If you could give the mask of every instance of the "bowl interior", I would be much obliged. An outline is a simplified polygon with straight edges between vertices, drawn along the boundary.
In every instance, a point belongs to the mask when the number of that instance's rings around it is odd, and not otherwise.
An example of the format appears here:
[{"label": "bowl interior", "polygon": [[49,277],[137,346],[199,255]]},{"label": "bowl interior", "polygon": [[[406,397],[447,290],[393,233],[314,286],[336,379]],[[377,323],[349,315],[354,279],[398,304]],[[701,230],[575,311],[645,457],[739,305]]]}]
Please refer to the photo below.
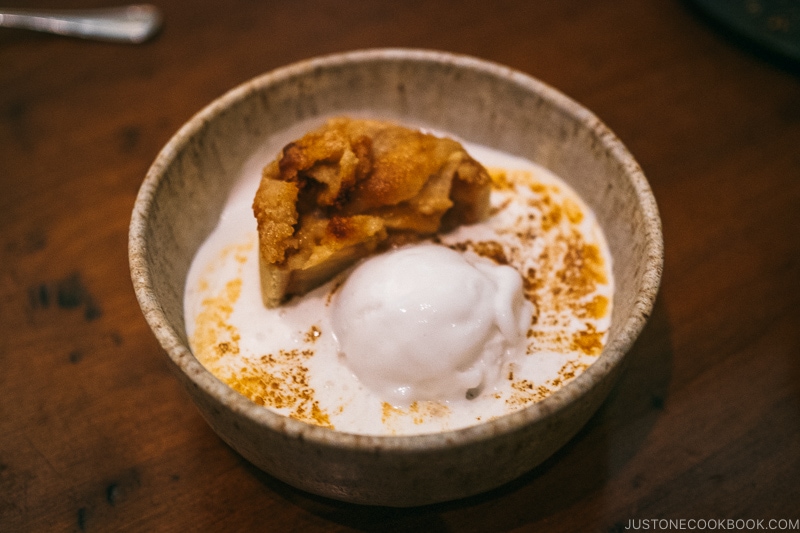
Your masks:
[{"label": "bowl interior", "polygon": [[[299,123],[339,114],[382,117],[447,132],[468,141],[525,157],[555,172],[578,192],[595,213],[606,234],[614,264],[615,296],[609,342],[597,362],[565,388],[586,386],[618,364],[642,328],[653,303],[660,278],[662,249],[659,216],[648,185],[636,162],[618,140],[592,113],[541,82],[507,68],[467,57],[436,52],[405,50],[381,50],[350,53],[304,62],[258,77],[221,97],[192,118],[164,148],[150,170],[138,197],[131,225],[130,254],[134,286],[145,316],[175,365],[197,383],[209,383],[210,378],[189,353],[183,314],[184,284],[194,253],[214,227],[235,179],[251,158]],[[557,394],[541,403],[554,405],[569,398]],[[533,416],[542,409],[536,405],[529,408]]]}]

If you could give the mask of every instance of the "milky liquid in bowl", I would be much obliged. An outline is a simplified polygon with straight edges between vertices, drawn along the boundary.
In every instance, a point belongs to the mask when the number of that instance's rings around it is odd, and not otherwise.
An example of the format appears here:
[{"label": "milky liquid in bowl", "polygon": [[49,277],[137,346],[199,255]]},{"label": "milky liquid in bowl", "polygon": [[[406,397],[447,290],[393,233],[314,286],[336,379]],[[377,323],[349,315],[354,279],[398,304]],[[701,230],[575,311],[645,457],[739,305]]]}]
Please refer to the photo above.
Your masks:
[{"label": "milky liquid in bowl", "polygon": [[493,178],[492,213],[487,221],[437,236],[434,241],[466,254],[476,254],[515,268],[522,277],[525,296],[536,308],[523,348],[505,363],[497,378],[476,397],[442,401],[419,401],[401,405],[388,401],[360,382],[338,353],[331,325],[331,306],[349,270],[319,288],[276,309],[266,309],[261,301],[256,224],[251,207],[262,169],[284,145],[317,124],[302,123],[270,139],[269,143],[245,165],[216,227],[195,256],[187,280],[184,301],[187,332],[194,355],[215,376],[255,402],[285,416],[345,432],[372,435],[406,435],[438,432],[466,427],[521,409],[550,395],[586,369],[601,353],[610,324],[613,288],[611,256],[595,215],[569,186],[551,172],[527,160],[478,145],[463,143],[469,154],[488,168]]}]

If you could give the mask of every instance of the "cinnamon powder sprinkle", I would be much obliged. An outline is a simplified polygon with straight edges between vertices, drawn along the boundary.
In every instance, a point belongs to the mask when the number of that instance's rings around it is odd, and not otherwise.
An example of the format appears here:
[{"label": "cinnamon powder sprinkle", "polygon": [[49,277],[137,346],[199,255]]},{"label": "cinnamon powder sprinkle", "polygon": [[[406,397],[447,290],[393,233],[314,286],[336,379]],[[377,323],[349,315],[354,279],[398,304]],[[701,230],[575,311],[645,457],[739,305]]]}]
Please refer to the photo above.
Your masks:
[{"label": "cinnamon powder sprinkle", "polygon": [[501,244],[495,241],[483,241],[475,242],[468,240],[448,246],[452,249],[461,252],[468,250],[472,250],[476,254],[491,260],[497,264],[502,265],[508,265],[509,261]]},{"label": "cinnamon powder sprinkle", "polygon": [[598,332],[591,323],[586,323],[586,329],[575,334],[572,339],[571,348],[582,352],[589,355],[599,355],[603,347],[602,337],[603,339],[604,332]]},{"label": "cinnamon powder sprinkle", "polygon": [[382,402],[382,421],[386,427],[391,427],[394,419],[398,420],[405,417],[410,417],[415,425],[421,425],[435,418],[444,418],[450,413],[450,409],[447,405],[434,401],[414,401],[406,408],[394,406],[387,402]]},{"label": "cinnamon powder sprinkle", "polygon": [[586,369],[590,365],[574,361],[569,361],[561,367],[556,378],[547,381],[538,385],[528,380],[520,380],[512,384],[513,391],[510,397],[506,399],[506,404],[516,408],[520,408],[537,402],[542,400],[562,387]]},{"label": "cinnamon powder sprinkle", "polygon": [[491,168],[487,170],[492,181],[493,188],[497,190],[512,190],[514,186],[513,182],[509,180],[508,173],[505,169],[497,168]]},{"label": "cinnamon powder sprinkle", "polygon": [[326,306],[330,306],[332,299],[336,292],[340,289],[344,282],[343,278],[334,282],[334,284],[332,288],[329,292],[326,297]]},{"label": "cinnamon powder sprinkle", "polygon": [[201,347],[198,357],[204,365],[212,364],[228,355],[234,355],[239,353],[239,343],[240,337],[238,329],[230,324],[230,317],[233,311],[233,305],[239,298],[242,282],[240,278],[235,278],[227,283],[221,293],[215,297],[205,299],[202,303],[202,310],[199,314],[196,321],[196,328],[192,340],[192,346]]},{"label": "cinnamon powder sprinkle", "polygon": [[[451,248],[461,251],[468,250],[501,264],[510,264],[522,274],[524,296],[535,305],[536,310],[527,337],[533,340],[527,352],[548,351],[560,353],[576,352],[593,357],[601,353],[607,329],[598,324],[608,316],[611,305],[610,298],[601,290],[609,283],[608,266],[597,243],[589,242],[579,227],[586,217],[580,204],[557,185],[538,181],[530,172],[521,170],[505,171],[490,171],[495,189],[509,195],[523,195],[527,211],[518,215],[513,228],[500,235],[497,240],[447,242]],[[583,330],[575,334],[575,317],[585,322]],[[503,198],[498,204],[507,206],[507,199]]]},{"label": "cinnamon powder sprinkle", "polygon": [[[308,368],[304,363],[315,354],[313,350],[281,350],[277,353],[263,355],[255,363],[245,359],[244,366],[235,367],[238,360],[240,335],[237,329],[229,324],[234,305],[241,295],[241,278],[237,277],[227,283],[217,296],[203,300],[192,341],[193,351],[202,364],[229,386],[256,404],[282,410],[286,416],[306,422],[333,429],[329,416],[315,399],[315,391],[309,384]],[[306,342],[313,343],[322,334],[318,326],[312,326],[305,336]]]},{"label": "cinnamon powder sprinkle", "polygon": [[225,382],[235,390],[258,404],[286,411],[287,416],[306,422],[333,429],[329,415],[321,408],[315,398],[315,391],[309,384],[308,368],[302,363],[314,354],[313,350],[281,350],[276,354],[263,355],[259,364],[243,367],[226,377]]},{"label": "cinnamon powder sprinkle", "polygon": [[312,325],[310,329],[305,333],[304,338],[304,342],[314,344],[321,335],[321,329],[316,325]]}]

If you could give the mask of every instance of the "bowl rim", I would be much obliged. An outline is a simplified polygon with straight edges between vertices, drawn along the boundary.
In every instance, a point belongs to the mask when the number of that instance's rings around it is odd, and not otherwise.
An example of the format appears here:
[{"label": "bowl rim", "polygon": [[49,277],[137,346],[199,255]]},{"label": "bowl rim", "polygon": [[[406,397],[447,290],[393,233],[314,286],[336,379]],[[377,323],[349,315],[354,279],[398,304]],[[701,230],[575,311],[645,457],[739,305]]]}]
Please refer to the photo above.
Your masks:
[{"label": "bowl rim", "polygon": [[[402,452],[429,451],[476,443],[522,429],[566,408],[580,397],[571,391],[587,391],[620,364],[643,328],[654,306],[663,267],[663,235],[657,205],[649,184],[637,162],[613,132],[589,110],[554,88],[525,73],[497,63],[466,55],[428,49],[406,48],[373,48],[325,55],[299,61],[261,74],[231,89],[208,104],[184,123],[160,151],[148,171],[136,197],[129,229],[129,263],[135,294],[147,322],[163,349],[178,369],[192,381],[194,385],[233,411],[259,425],[294,439],[353,451],[374,450]],[[220,381],[197,360],[169,322],[153,290],[152,275],[147,266],[148,244],[145,237],[154,199],[164,172],[189,139],[229,106],[268,86],[321,69],[356,63],[383,61],[411,61],[444,64],[503,79],[537,95],[575,118],[596,135],[604,149],[623,165],[644,215],[646,265],[631,313],[621,325],[619,335],[608,343],[596,361],[574,379],[543,400],[498,418],[463,428],[433,433],[405,435],[368,435],[349,433],[313,425],[283,416],[253,402]]]}]

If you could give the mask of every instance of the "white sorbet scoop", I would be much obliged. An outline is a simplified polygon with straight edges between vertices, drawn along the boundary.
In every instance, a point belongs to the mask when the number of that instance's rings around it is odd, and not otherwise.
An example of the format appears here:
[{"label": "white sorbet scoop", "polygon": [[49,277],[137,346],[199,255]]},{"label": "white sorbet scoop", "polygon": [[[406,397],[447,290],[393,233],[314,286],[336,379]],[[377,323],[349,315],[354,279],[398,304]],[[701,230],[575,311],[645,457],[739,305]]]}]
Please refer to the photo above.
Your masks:
[{"label": "white sorbet scoop", "polygon": [[360,381],[386,401],[395,405],[404,405],[423,400],[454,401],[474,398],[500,378],[503,365],[524,349],[524,342],[531,320],[533,305],[523,298],[521,275],[513,267],[498,265],[476,255],[461,254],[443,246],[423,244],[398,249],[367,259],[354,270],[337,294],[332,308],[333,332],[344,361]]}]

